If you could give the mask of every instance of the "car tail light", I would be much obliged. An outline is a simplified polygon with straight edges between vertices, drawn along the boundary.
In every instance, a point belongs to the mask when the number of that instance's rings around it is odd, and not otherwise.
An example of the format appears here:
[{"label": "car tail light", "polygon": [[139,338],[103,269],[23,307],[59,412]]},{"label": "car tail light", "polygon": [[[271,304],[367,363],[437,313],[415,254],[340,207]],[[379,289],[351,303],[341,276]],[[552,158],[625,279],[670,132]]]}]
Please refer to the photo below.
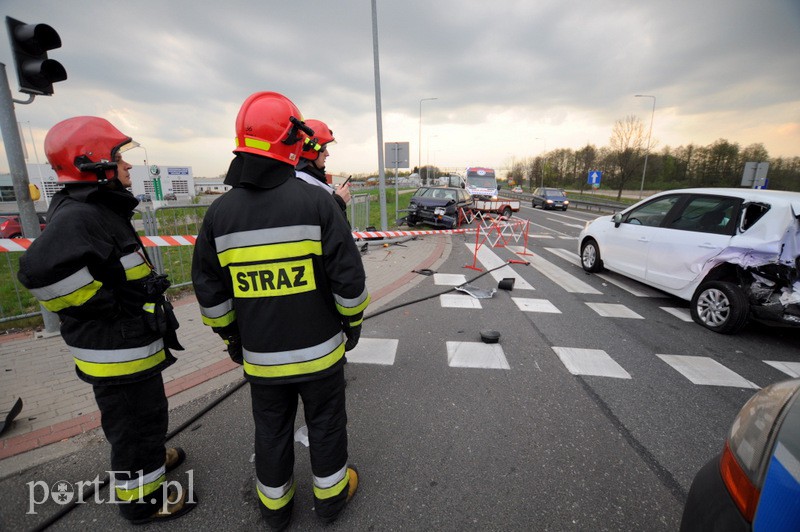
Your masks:
[{"label": "car tail light", "polygon": [[774,384],[756,393],[745,405],[735,419],[724,448],[720,465],[720,472],[726,487],[743,516],[748,522],[752,522],[758,502],[760,492],[776,435],[786,411],[785,407],[800,388],[800,380],[792,380]]}]

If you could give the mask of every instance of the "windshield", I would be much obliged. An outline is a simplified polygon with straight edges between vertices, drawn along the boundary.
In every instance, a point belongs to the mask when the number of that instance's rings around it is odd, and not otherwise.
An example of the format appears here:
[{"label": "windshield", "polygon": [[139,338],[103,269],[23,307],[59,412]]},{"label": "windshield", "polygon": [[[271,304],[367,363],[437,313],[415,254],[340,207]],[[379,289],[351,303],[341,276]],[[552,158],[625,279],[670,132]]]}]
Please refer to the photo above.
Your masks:
[{"label": "windshield", "polygon": [[496,179],[492,176],[470,176],[466,179],[470,185],[474,187],[488,188],[492,189],[496,188]]},{"label": "windshield", "polygon": [[457,195],[456,191],[452,189],[432,188],[427,188],[419,191],[414,195],[421,197],[438,199],[455,200],[457,199]]}]

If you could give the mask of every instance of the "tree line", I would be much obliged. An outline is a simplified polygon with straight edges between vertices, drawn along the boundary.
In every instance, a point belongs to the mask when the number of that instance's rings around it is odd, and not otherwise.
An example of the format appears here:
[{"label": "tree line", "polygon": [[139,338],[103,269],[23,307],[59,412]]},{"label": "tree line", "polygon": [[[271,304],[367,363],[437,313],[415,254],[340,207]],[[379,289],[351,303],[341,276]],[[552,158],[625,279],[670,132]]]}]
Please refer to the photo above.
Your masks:
[{"label": "tree line", "polygon": [[598,148],[590,143],[580,149],[556,149],[539,156],[513,161],[505,177],[528,190],[542,185],[583,191],[590,188],[588,177],[590,171],[602,171],[601,190],[616,190],[618,200],[624,190],[642,188],[642,178],[644,172],[644,190],[652,191],[691,187],[740,187],[746,162],[768,162],[768,189],[800,191],[800,156],[771,158],[763,144],[757,143],[742,148],[739,144],[722,138],[706,146],[691,144],[674,148],[666,146],[656,152],[657,142],[651,138],[649,147],[643,124],[638,117],[628,116],[615,122],[608,146]]}]

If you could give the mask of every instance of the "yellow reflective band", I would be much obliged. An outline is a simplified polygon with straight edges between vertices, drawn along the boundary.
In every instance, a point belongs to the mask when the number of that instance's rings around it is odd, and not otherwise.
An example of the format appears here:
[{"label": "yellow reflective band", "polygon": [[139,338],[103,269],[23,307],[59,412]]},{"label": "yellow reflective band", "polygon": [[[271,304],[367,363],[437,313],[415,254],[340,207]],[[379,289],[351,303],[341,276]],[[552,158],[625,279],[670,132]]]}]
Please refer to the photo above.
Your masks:
[{"label": "yellow reflective band", "polygon": [[156,490],[164,483],[166,478],[165,475],[162,475],[154,481],[132,489],[124,489],[119,487],[115,487],[117,498],[124,501],[131,501],[140,499],[148,495]]},{"label": "yellow reflective band", "polygon": [[257,492],[259,497],[261,501],[268,509],[273,510],[278,510],[286,506],[291,500],[295,492],[295,484],[293,483],[291,488],[287,492],[285,495],[278,499],[270,499],[265,495],[257,488]]},{"label": "yellow reflective band", "polygon": [[368,306],[371,299],[368,293],[365,300],[361,303],[354,307],[347,307],[343,306],[336,302],[336,306],[337,310],[341,315],[346,316],[353,316],[363,312]]},{"label": "yellow reflective band", "polygon": [[163,349],[148,357],[128,362],[114,363],[99,363],[89,362],[74,358],[76,365],[81,371],[87,375],[97,377],[110,377],[130,375],[152,368],[162,362],[166,359],[166,354]]},{"label": "yellow reflective band", "polygon": [[224,267],[232,263],[260,262],[312,255],[322,255],[322,245],[320,241],[303,240],[303,241],[280,243],[237,248],[232,248],[218,254],[218,258],[221,266]]},{"label": "yellow reflective band", "polygon": [[141,279],[148,276],[152,270],[149,265],[145,264],[141,264],[125,270],[126,280],[130,281],[135,280]]},{"label": "yellow reflective band", "polygon": [[312,291],[316,290],[313,261],[309,258],[302,260],[242,266],[230,266],[229,269],[233,283],[234,297],[241,298],[255,298],[283,296]]},{"label": "yellow reflective band", "polygon": [[220,317],[216,318],[211,318],[201,315],[202,323],[208,326],[215,327],[224,327],[232,323],[236,320],[236,316],[235,311],[231,310],[231,311]]},{"label": "yellow reflective band", "polygon": [[42,306],[52,312],[57,312],[69,307],[77,307],[83,304],[90,299],[99,291],[102,286],[101,282],[95,280],[69,294],[46,301],[41,301]]},{"label": "yellow reflective band", "polygon": [[332,486],[328,488],[320,488],[315,485],[313,488],[313,491],[316,498],[321,499],[326,499],[334,497],[342,493],[342,492],[346,487],[349,481],[349,469],[344,478],[339,482]]},{"label": "yellow reflective band", "polygon": [[245,146],[248,147],[258,149],[264,151],[270,151],[271,147],[271,143],[263,140],[247,137],[245,137]]},{"label": "yellow reflective band", "polygon": [[350,327],[355,327],[363,323],[363,314],[362,317],[359,319],[355,321],[350,321],[349,324]]},{"label": "yellow reflective band", "polygon": [[146,312],[151,313],[155,313],[155,303],[145,303],[142,308]]},{"label": "yellow reflective band", "polygon": [[344,343],[341,343],[334,351],[320,358],[310,361],[271,366],[256,365],[244,360],[244,369],[247,374],[256,377],[272,378],[311,374],[328,368],[332,366],[344,356]]}]

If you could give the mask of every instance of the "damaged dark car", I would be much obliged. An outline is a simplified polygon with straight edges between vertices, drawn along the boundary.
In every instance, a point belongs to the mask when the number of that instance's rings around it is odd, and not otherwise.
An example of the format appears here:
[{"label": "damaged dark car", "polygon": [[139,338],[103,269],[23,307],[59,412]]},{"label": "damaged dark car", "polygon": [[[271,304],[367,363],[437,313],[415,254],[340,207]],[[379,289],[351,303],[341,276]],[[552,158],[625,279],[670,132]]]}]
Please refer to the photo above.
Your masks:
[{"label": "damaged dark car", "polygon": [[652,196],[612,216],[603,216],[587,223],[577,240],[582,267],[588,272],[598,272],[606,269],[621,274],[690,302],[689,310],[694,321],[710,330],[725,334],[735,334],[751,319],[767,324],[800,327],[800,192],[726,188],[704,188],[666,191]]},{"label": "damaged dark car", "polygon": [[472,197],[463,189],[456,187],[420,187],[411,198],[404,221],[411,227],[421,223],[440,228],[452,229],[459,225],[461,208],[465,211],[471,209],[473,205]]}]

